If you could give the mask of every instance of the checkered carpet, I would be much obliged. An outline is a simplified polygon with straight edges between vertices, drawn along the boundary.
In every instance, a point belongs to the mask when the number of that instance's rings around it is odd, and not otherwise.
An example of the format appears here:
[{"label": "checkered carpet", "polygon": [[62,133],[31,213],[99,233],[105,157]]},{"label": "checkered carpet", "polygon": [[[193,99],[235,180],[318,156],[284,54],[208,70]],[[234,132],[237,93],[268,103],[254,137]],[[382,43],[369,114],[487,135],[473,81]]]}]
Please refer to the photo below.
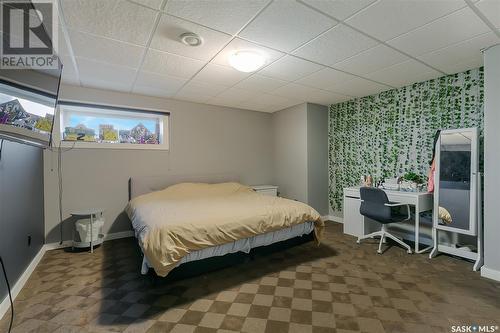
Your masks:
[{"label": "checkered carpet", "polygon": [[[357,246],[354,238],[341,234],[342,226],[328,221],[324,243],[318,247],[311,242],[282,251],[261,255],[248,262],[192,278],[172,282],[164,279],[150,279],[139,274],[140,257],[136,243],[132,238],[107,242],[92,255],[86,252],[72,253],[61,250],[48,251],[15,302],[16,316],[14,326],[16,332],[238,332],[394,332],[451,332],[451,325],[500,325],[500,284],[480,278],[479,274],[471,271],[472,263],[446,256],[428,260],[426,255],[407,255],[405,251],[397,247],[391,247],[382,255],[376,255],[376,242],[372,240]],[[9,318],[7,314],[0,322],[0,331],[5,332]]]}]

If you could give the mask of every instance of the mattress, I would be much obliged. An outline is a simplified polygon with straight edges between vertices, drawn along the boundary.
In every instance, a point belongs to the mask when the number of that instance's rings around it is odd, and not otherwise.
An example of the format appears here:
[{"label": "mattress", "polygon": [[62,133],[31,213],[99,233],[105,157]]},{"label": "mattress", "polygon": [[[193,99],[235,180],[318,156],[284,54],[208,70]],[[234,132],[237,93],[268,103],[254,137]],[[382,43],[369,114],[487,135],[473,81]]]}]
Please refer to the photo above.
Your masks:
[{"label": "mattress", "polygon": [[[211,247],[189,253],[187,256],[183,257],[176,267],[184,263],[200,260],[212,257],[221,256],[232,253],[241,252],[249,253],[251,249],[276,243],[297,237],[310,234],[314,229],[314,222],[306,222],[304,223],[287,228],[259,235],[216,246]],[[148,262],[146,256],[143,256],[141,271],[142,274],[146,274],[151,267]]]}]

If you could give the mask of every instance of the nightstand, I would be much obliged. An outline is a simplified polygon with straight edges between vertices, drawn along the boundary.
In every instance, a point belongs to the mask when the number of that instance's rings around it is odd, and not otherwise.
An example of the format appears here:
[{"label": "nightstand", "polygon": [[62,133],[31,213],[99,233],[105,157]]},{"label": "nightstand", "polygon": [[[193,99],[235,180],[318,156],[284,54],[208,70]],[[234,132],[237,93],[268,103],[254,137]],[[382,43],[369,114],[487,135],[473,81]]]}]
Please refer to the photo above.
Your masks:
[{"label": "nightstand", "polygon": [[272,185],[252,185],[251,187],[257,192],[261,194],[272,196],[278,196],[278,186]]}]

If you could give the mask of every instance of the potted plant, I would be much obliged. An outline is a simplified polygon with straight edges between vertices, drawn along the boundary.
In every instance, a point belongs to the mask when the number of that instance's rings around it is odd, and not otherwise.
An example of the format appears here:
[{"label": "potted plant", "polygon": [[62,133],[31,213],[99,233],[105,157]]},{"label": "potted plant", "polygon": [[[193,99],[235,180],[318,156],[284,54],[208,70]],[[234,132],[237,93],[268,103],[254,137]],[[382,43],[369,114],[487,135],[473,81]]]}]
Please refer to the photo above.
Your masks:
[{"label": "potted plant", "polygon": [[417,190],[417,186],[424,183],[423,177],[413,172],[409,172],[403,175],[400,183],[400,187],[402,190],[409,191],[415,191]]}]

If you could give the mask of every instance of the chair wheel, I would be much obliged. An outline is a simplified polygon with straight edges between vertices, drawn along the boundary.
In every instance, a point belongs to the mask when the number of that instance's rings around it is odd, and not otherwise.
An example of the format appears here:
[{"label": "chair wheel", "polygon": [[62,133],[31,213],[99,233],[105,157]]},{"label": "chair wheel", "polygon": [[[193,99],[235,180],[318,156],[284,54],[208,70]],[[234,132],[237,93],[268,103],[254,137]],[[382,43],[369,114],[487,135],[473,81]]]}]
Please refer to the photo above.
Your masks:
[{"label": "chair wheel", "polygon": [[409,254],[412,254],[412,251],[411,250],[407,250],[408,255]]},{"label": "chair wheel", "polygon": [[358,240],[356,242],[357,244],[361,244],[359,243],[362,241]]},{"label": "chair wheel", "polygon": [[382,254],[382,251],[377,251],[377,254]]}]

